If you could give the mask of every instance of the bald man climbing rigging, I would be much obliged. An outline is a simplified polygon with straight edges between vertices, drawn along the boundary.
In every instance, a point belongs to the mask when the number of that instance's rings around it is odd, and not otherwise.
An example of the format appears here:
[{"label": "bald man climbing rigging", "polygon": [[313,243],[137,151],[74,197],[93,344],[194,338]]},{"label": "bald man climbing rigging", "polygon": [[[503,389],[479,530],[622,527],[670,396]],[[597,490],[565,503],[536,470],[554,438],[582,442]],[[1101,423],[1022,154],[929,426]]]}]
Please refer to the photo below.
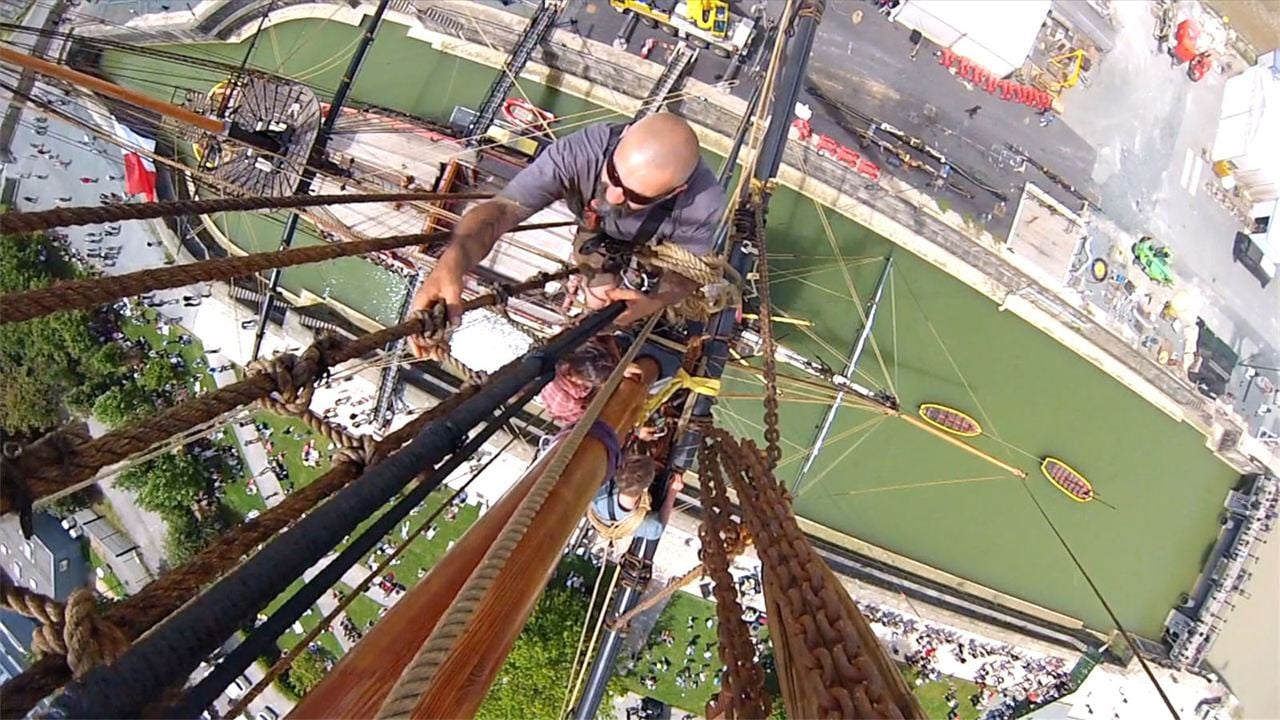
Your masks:
[{"label": "bald man climbing rigging", "polygon": [[[697,289],[697,284],[670,271],[663,275],[656,291],[647,295],[632,289],[618,287],[618,279],[605,265],[602,249],[639,248],[652,243],[671,242],[699,255],[708,255],[713,248],[717,226],[726,206],[726,195],[700,154],[697,138],[685,120],[668,113],[658,113],[628,124],[599,123],[560,139],[548,146],[529,166],[520,171],[495,198],[472,207],[458,220],[451,242],[413,300],[411,310],[424,309],[438,299],[446,303],[451,321],[456,323],[464,276],[488,255],[502,235],[538,211],[562,198],[580,222],[574,244],[576,260],[597,270],[586,282],[587,303],[595,308],[613,301],[627,301],[628,307],[616,322],[623,327],[682,299]],[[409,339],[416,356],[426,357],[432,352],[421,337]]]}]

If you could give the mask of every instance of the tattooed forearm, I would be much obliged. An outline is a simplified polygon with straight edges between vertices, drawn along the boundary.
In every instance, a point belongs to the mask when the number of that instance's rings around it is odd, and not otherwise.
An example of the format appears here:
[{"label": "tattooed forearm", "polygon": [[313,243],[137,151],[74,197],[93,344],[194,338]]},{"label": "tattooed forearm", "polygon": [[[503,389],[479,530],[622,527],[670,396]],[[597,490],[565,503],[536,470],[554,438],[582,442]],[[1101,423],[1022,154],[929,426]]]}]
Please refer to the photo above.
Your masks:
[{"label": "tattooed forearm", "polygon": [[498,198],[482,203],[465,213],[454,230],[451,242],[441,258],[440,264],[463,274],[471,270],[489,254],[500,237],[531,215],[532,211],[514,202]]}]

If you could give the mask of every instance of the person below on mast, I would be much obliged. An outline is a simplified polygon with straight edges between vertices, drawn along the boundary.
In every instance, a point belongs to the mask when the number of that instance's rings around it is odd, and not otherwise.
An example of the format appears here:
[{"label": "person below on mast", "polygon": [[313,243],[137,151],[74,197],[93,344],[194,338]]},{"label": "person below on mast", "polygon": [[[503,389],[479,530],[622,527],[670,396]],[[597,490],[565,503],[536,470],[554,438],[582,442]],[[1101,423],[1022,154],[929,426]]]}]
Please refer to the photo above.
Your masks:
[{"label": "person below on mast", "polygon": [[[710,255],[719,223],[728,202],[710,167],[702,160],[696,135],[684,120],[670,113],[657,113],[630,124],[598,123],[553,142],[494,198],[471,207],[458,221],[449,246],[414,298],[410,310],[415,312],[443,299],[451,324],[458,321],[464,275],[481,263],[504,233],[561,198],[578,219],[579,227],[574,245],[579,262],[602,269],[605,258],[596,252],[605,243],[637,248],[653,243],[672,242],[697,255]],[[614,274],[599,271],[585,281],[588,304],[597,308],[614,301],[626,301],[629,305],[616,324],[624,327],[690,295],[698,284],[673,272],[664,273],[655,292],[649,295],[619,286]],[[410,345],[418,358],[433,355],[432,346],[421,337],[410,337]]]}]

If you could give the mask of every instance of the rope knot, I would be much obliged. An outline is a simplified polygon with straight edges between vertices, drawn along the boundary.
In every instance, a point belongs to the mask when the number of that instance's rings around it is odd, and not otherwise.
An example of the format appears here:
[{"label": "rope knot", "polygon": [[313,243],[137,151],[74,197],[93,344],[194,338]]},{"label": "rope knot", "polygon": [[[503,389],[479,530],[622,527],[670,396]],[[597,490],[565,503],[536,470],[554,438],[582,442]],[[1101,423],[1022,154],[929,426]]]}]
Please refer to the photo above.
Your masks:
[{"label": "rope knot", "polygon": [[351,441],[336,452],[334,460],[341,462],[352,463],[362,467],[366,467],[374,463],[379,457],[377,442],[369,434],[355,437],[348,436]]},{"label": "rope knot", "polygon": [[250,374],[265,374],[271,376],[280,404],[292,414],[301,414],[309,408],[318,382],[324,378],[331,365],[329,358],[345,342],[330,333],[321,336],[299,356],[289,353],[283,353],[269,359],[255,361],[249,365]]},{"label": "rope knot", "polygon": [[419,330],[414,334],[423,339],[421,345],[425,350],[427,358],[440,362],[445,358],[449,356],[450,348],[448,336],[449,328],[445,302],[435,302],[429,307],[416,311],[405,319],[412,318],[418,322],[420,326]]},{"label": "rope knot", "polygon": [[129,640],[118,626],[100,615],[94,593],[89,588],[79,588],[71,594],[65,607],[63,638],[66,650],[67,662],[74,676],[78,678],[95,667],[109,665],[117,660],[129,647]]},{"label": "rope knot", "polygon": [[96,597],[90,588],[81,588],[74,591],[65,604],[51,598],[18,586],[6,575],[0,574],[0,597],[3,607],[41,623],[33,632],[32,648],[38,656],[58,655],[66,657],[68,665],[77,678],[95,667],[112,663],[126,651],[129,645],[129,639],[119,627],[99,614]]}]

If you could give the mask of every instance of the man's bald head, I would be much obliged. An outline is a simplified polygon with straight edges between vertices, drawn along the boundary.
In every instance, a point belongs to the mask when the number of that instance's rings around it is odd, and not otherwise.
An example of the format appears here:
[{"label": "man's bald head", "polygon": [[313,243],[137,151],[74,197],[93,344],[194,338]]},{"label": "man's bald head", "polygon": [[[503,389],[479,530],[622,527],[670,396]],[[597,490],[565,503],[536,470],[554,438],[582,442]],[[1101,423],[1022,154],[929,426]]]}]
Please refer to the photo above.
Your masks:
[{"label": "man's bald head", "polygon": [[[646,117],[629,126],[619,142],[613,154],[613,164],[623,185],[632,192],[651,197],[663,197],[683,188],[697,167],[700,157],[698,140],[691,127],[681,118],[670,113],[657,113]],[[609,202],[620,205],[624,201],[618,189],[610,193]]]}]

